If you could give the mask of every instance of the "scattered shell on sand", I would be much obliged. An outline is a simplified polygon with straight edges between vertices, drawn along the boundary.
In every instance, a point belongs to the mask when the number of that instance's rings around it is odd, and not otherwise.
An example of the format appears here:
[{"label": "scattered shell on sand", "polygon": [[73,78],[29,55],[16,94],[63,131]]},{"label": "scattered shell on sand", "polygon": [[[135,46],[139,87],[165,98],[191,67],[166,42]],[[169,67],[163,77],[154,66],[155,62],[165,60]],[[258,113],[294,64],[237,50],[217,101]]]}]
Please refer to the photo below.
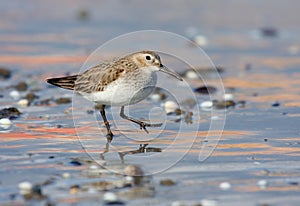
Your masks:
[{"label": "scattered shell on sand", "polygon": [[231,184],[228,182],[222,182],[221,184],[220,182],[219,188],[223,190],[229,190],[231,188]]},{"label": "scattered shell on sand", "polygon": [[234,95],[230,93],[225,93],[223,96],[223,100],[228,101],[233,101],[234,99]]},{"label": "scattered shell on sand", "polygon": [[203,110],[210,110],[212,108],[213,104],[213,102],[211,101],[205,101],[201,103],[200,106]]},{"label": "scattered shell on sand", "polygon": [[215,200],[209,199],[202,199],[200,202],[202,206],[217,206],[218,204],[219,203]]},{"label": "scattered shell on sand", "polygon": [[18,186],[20,194],[23,195],[29,194],[32,193],[32,189],[33,187],[32,183],[28,182],[29,181],[25,181],[20,183],[19,184]]},{"label": "scattered shell on sand", "polygon": [[29,101],[26,99],[22,99],[20,100],[19,100],[17,104],[20,106],[21,106],[25,107],[29,105]]},{"label": "scattered shell on sand", "polygon": [[268,185],[268,181],[264,179],[257,181],[256,185],[257,184],[258,187],[259,185],[260,189],[266,189],[266,188]]},{"label": "scattered shell on sand", "polygon": [[9,95],[11,97],[15,100],[18,100],[20,97],[20,93],[16,90],[14,90],[10,92]]},{"label": "scattered shell on sand", "polygon": [[173,101],[167,101],[166,103],[165,101],[164,108],[167,114],[175,112],[178,108],[179,110],[179,105]]}]

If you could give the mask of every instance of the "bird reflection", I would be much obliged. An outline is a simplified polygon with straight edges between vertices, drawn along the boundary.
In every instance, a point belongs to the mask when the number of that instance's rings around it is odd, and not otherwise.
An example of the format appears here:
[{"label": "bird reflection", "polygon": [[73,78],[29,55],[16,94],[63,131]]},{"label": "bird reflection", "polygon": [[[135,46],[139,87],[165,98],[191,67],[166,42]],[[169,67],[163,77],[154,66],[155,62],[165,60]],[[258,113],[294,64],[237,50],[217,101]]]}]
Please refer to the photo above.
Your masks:
[{"label": "bird reflection", "polygon": [[[130,150],[126,151],[118,152],[118,154],[122,163],[126,162],[125,161],[125,156],[128,155],[140,154],[144,153],[155,152],[162,152],[162,149],[157,147],[151,147],[147,146],[150,144],[146,143],[148,144],[139,144],[139,145],[138,149],[134,150]],[[110,145],[110,141],[108,138],[105,146],[104,149],[104,151],[100,153],[100,158],[103,160],[105,160],[105,153],[108,153],[109,151]]]}]

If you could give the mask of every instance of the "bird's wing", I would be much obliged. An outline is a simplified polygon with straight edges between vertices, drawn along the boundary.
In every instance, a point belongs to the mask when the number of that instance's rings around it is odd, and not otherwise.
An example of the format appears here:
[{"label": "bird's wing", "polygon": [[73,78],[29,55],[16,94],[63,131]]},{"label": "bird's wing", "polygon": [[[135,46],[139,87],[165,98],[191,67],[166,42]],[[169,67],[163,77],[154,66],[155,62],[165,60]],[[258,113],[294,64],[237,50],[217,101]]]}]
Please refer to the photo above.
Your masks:
[{"label": "bird's wing", "polygon": [[75,83],[75,90],[79,92],[89,93],[94,92],[99,92],[104,91],[107,86],[107,85],[116,80],[123,74],[125,70],[123,64],[117,63],[120,61],[114,61],[112,62],[105,62],[98,65],[89,69],[83,73],[79,75]]}]

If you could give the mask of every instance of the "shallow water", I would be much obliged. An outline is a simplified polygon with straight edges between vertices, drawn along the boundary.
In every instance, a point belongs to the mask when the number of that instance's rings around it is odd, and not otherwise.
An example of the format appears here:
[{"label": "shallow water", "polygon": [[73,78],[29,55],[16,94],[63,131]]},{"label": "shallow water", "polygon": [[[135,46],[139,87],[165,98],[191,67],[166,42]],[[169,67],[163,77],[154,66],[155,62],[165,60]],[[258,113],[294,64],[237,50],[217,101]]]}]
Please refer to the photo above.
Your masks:
[{"label": "shallow water", "polygon": [[[12,78],[0,82],[1,108],[16,106],[23,114],[13,121],[13,126],[0,132],[0,202],[4,205],[43,205],[48,202],[57,205],[95,205],[104,204],[103,197],[106,190],[116,193],[121,201],[129,205],[170,205],[177,201],[187,205],[207,204],[228,205],[296,205],[299,201],[300,168],[299,164],[300,146],[299,126],[300,114],[300,92],[299,55],[300,51],[298,1],[272,1],[272,3],[242,0],[239,4],[234,1],[219,2],[193,1],[183,4],[179,2],[157,1],[151,6],[131,1],[122,2],[82,1],[53,1],[49,3],[31,0],[26,2],[4,1],[0,2],[0,34],[0,64],[12,70]],[[44,82],[46,78],[78,72],[89,54],[104,42],[124,33],[145,29],[161,29],[188,36],[189,27],[197,28],[197,33],[207,38],[207,43],[203,48],[215,65],[224,66],[224,72],[220,74],[226,93],[233,93],[235,102],[245,101],[245,106],[239,105],[223,110],[206,111],[199,107],[203,101],[211,100],[209,96],[190,92],[188,86],[193,89],[203,85],[203,79],[186,79],[183,84],[163,74],[159,75],[159,84],[181,101],[194,95],[198,104],[188,111],[193,112],[192,124],[185,123],[184,118],[176,123],[178,117],[165,115],[162,103],[147,99],[125,111],[132,116],[165,123],[162,128],[149,128],[149,135],[136,126],[118,117],[119,108],[108,109],[107,114],[112,126],[115,136],[107,151],[105,131],[100,115],[86,110],[93,110],[93,105],[71,92],[49,86]],[[57,104],[51,100],[49,105],[20,106],[9,95],[13,89],[8,87],[24,80],[30,87],[22,96],[33,90],[39,97],[34,103],[44,99],[64,97],[73,98],[73,104]],[[147,176],[140,186],[125,187],[124,168],[131,164],[139,165]],[[41,187],[42,196],[25,197],[19,193],[18,184],[24,180]],[[187,43],[182,45],[173,39],[158,44],[164,48],[184,54],[187,50],[193,53],[197,49]],[[166,65],[178,72],[184,72],[188,66],[177,59],[161,54]],[[207,76],[203,74],[205,83],[217,87],[219,92],[210,97],[217,98],[222,92],[218,84],[218,76],[214,74]],[[128,48],[110,46],[102,54],[103,59],[118,55]],[[279,32],[275,37],[262,36],[260,32],[260,27],[272,27]],[[144,43],[138,38],[139,45],[123,42],[130,49],[154,44],[146,38]],[[202,61],[201,66],[210,65],[203,57],[190,56],[191,60]],[[168,186],[161,185],[160,180],[172,179],[176,185]],[[140,153],[140,144],[149,143],[147,153]],[[224,182],[230,183],[231,187],[226,189],[219,186]]]}]

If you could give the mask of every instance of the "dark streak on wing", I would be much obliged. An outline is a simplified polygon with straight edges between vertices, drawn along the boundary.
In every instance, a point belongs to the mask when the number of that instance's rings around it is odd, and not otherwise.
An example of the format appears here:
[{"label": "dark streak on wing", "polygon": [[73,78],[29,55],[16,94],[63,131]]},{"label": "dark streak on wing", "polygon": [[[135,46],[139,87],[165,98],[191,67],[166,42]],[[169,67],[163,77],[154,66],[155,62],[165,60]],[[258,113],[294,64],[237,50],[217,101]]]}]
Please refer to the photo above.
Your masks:
[{"label": "dark streak on wing", "polygon": [[64,77],[56,78],[47,79],[46,81],[50,84],[66,89],[70,90],[74,90],[75,86],[75,82],[77,79],[78,75],[74,75],[72,76],[68,76]]}]

